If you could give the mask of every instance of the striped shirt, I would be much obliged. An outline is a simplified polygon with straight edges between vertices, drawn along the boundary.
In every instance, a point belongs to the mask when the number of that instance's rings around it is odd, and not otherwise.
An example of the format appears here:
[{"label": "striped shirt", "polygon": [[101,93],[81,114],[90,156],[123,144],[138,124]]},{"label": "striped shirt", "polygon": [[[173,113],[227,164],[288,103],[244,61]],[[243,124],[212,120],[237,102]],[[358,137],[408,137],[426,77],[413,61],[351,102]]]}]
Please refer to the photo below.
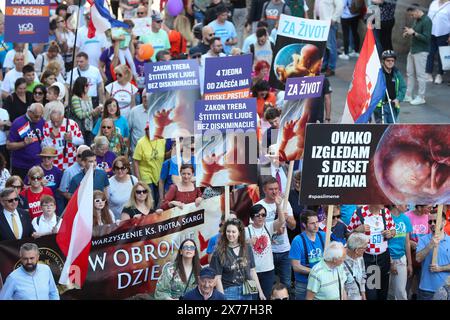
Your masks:
[{"label": "striped shirt", "polygon": [[[307,290],[308,290],[316,294],[315,295],[314,300],[340,300],[343,295],[344,286],[348,279],[342,264],[339,267],[332,269],[326,264],[325,260],[322,260],[312,268],[308,278]],[[339,292],[339,281],[340,285],[341,292]]]},{"label": "striped shirt", "polygon": [[[388,241],[383,237],[382,233],[384,230],[383,218],[382,217],[383,211],[379,215],[375,215],[370,212],[368,206],[366,205],[361,208],[361,212],[365,224],[370,226],[370,231],[365,233],[369,238],[369,243],[367,248],[366,253],[373,255],[378,255],[386,252],[388,245]],[[357,211],[355,211],[347,228],[349,232],[352,232],[358,227],[362,224],[358,215],[357,216]],[[388,209],[384,209],[385,218],[386,222],[386,230],[395,230],[395,224],[390,213]]]}]

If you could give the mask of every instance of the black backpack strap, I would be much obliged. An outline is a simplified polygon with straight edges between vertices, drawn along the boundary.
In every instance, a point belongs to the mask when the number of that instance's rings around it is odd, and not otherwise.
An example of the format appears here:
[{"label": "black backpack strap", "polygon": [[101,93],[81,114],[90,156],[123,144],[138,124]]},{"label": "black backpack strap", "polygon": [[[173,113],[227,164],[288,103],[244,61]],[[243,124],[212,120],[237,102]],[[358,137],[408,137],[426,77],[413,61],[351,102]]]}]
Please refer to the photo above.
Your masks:
[{"label": "black backpack strap", "polygon": [[344,261],[344,264],[347,269],[348,269],[356,284],[358,288],[359,292],[361,292],[360,284],[359,283],[354,275],[352,270],[350,266],[347,261]]},{"label": "black backpack strap", "polygon": [[42,216],[38,216],[37,219],[37,225],[39,226],[40,221],[41,217]]},{"label": "black backpack strap", "polygon": [[356,211],[357,216],[358,216],[362,225],[364,224],[364,219],[363,215],[361,211],[361,208],[358,208]]},{"label": "black backpack strap", "polygon": [[387,230],[387,224],[385,214],[386,216],[386,209],[383,209],[381,213],[382,219],[383,220],[384,230]]},{"label": "black backpack strap", "polygon": [[270,233],[266,225],[267,224],[264,224],[264,228],[266,231],[270,239]]},{"label": "black backpack strap", "polygon": [[249,238],[251,239],[252,238],[250,228],[250,224],[247,229],[249,233]]},{"label": "black backpack strap", "polygon": [[77,70],[78,76],[81,77],[81,73],[78,67],[76,68]]},{"label": "black backpack strap", "polygon": [[309,265],[309,259],[307,251],[307,249],[306,240],[303,232],[302,234],[301,232],[300,237],[302,240],[303,245],[304,249],[305,263],[306,261],[305,266],[308,267]]}]

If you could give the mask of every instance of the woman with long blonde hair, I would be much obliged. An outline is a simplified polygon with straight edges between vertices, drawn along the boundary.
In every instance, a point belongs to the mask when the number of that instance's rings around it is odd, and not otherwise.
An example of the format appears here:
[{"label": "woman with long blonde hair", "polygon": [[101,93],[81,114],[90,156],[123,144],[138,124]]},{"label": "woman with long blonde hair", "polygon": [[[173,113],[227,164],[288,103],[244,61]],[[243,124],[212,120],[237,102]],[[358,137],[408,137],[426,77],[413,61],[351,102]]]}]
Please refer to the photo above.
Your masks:
[{"label": "woman with long blonde hair", "polygon": [[[137,218],[151,214],[155,213],[154,206],[154,201],[148,185],[142,181],[138,181],[133,187],[131,193],[130,198],[128,202],[124,208],[121,216],[121,220],[128,220],[133,218]],[[163,211],[159,209],[155,212],[160,213]]]},{"label": "woman with long blonde hair", "polygon": [[119,105],[121,115],[127,118],[129,112],[136,104],[136,95],[138,91],[137,87],[131,83],[132,77],[131,71],[128,66],[124,65],[120,65],[114,68],[114,72],[117,80],[109,84],[105,87],[107,99],[112,98],[116,99]]}]

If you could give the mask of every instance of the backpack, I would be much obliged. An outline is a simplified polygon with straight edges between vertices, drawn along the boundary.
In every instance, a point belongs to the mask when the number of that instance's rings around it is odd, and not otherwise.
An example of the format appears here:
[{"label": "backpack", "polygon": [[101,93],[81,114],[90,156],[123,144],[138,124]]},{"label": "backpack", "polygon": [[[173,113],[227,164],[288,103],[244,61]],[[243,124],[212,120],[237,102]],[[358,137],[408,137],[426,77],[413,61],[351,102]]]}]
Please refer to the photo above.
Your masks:
[{"label": "backpack", "polygon": [[[304,18],[305,13],[304,6],[304,0],[285,0],[285,2],[288,6],[291,12],[291,15],[297,17]],[[283,13],[284,11],[284,6],[283,8]]]},{"label": "backpack", "polygon": [[[266,10],[268,6],[268,5],[270,2],[270,0],[266,2],[265,3],[263,6],[262,13],[264,14],[262,14],[264,18],[264,20],[267,20]],[[286,3],[283,3],[282,9],[280,15],[283,14],[285,14],[287,5]]]}]

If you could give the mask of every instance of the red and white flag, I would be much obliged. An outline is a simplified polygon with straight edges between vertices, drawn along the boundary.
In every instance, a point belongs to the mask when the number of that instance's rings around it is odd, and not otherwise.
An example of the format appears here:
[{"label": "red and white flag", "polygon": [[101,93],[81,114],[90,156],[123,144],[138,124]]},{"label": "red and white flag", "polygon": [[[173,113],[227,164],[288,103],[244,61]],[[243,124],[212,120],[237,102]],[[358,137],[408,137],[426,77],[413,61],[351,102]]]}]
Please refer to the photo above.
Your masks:
[{"label": "red and white flag", "polygon": [[93,222],[93,168],[91,167],[85,175],[80,184],[70,200],[66,208],[60,229],[56,237],[56,241],[62,252],[67,257],[58,283],[71,287],[81,288],[86,278],[88,267],[88,258],[91,246]]}]

